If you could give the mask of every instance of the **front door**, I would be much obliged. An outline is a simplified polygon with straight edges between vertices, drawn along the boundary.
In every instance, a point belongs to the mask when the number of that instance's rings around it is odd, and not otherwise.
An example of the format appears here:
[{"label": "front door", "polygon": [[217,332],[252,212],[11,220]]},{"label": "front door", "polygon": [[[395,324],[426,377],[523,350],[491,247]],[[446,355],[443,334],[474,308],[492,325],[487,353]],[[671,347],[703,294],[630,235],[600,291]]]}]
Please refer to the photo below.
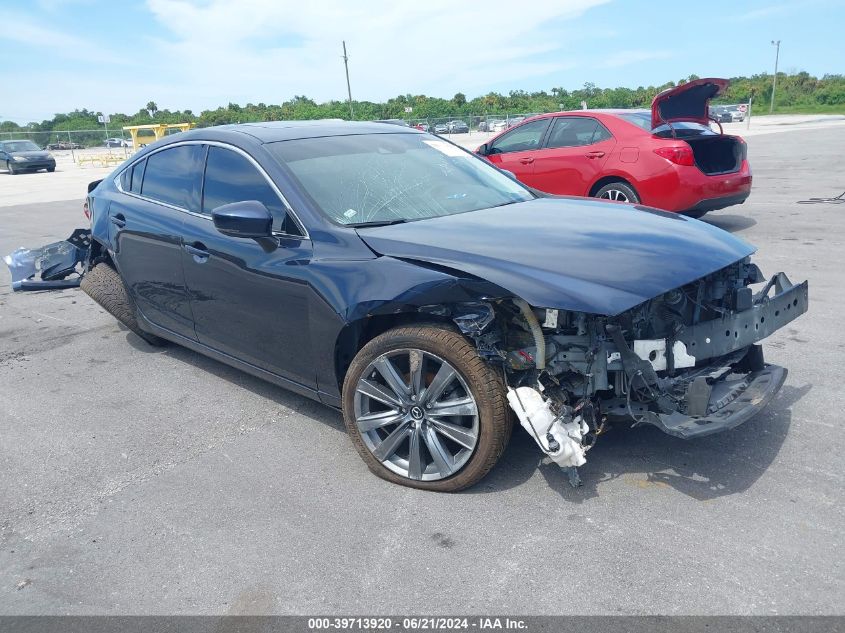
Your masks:
[{"label": "front door", "polygon": [[519,181],[531,187],[535,187],[534,168],[534,163],[537,151],[541,148],[543,139],[549,124],[549,119],[541,119],[520,125],[502,135],[492,143],[488,149],[487,159],[499,168],[512,172]]},{"label": "front door", "polygon": [[[307,387],[316,388],[316,379],[311,354],[307,273],[312,251],[311,241],[305,238],[264,174],[246,155],[233,148],[211,145],[207,154],[200,216],[191,216],[185,219],[183,263],[197,338],[204,345]],[[274,218],[275,248],[252,239],[225,236],[216,230],[211,219],[211,210],[223,204],[256,199],[270,210]]]}]

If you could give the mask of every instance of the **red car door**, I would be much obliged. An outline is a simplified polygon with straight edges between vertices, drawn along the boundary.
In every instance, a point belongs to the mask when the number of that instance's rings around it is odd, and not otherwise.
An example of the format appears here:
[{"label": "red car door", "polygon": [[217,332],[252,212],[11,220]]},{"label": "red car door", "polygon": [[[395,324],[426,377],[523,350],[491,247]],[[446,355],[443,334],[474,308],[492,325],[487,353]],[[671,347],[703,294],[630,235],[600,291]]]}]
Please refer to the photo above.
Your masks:
[{"label": "red car door", "polygon": [[519,181],[534,188],[534,163],[536,154],[541,147],[546,131],[549,126],[549,119],[541,119],[520,125],[503,134],[488,145],[486,157],[493,164],[514,174]]},{"label": "red car door", "polygon": [[587,196],[591,186],[600,176],[606,162],[614,148],[616,141],[607,129],[595,118],[587,116],[559,116],[554,119],[543,148],[533,153],[533,187],[545,192],[562,195]]}]

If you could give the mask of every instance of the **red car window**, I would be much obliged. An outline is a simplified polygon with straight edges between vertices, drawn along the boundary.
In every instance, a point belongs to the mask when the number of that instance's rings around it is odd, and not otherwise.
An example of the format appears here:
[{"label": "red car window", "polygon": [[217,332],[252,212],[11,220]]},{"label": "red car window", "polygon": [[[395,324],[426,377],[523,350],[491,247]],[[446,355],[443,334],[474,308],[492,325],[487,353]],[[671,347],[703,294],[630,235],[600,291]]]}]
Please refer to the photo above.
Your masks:
[{"label": "red car window", "polygon": [[611,138],[610,133],[597,120],[590,117],[567,116],[555,118],[546,146],[548,148],[555,148],[572,147],[588,145]]},{"label": "red car window", "polygon": [[541,119],[517,127],[505,134],[495,141],[489,150],[491,154],[495,154],[520,151],[526,151],[539,148],[546,130],[549,124],[549,119]]}]

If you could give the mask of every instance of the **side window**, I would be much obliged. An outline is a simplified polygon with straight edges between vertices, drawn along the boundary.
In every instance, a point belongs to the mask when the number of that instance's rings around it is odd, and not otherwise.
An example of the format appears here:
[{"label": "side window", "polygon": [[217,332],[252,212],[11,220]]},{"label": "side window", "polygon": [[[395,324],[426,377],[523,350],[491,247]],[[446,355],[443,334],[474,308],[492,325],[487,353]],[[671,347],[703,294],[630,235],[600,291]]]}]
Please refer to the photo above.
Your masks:
[{"label": "side window", "polygon": [[546,148],[557,148],[574,147],[588,145],[611,138],[609,132],[595,119],[589,117],[571,116],[564,116],[555,118],[547,143]]},{"label": "side window", "polygon": [[137,194],[140,194],[147,160],[143,160],[135,165],[129,173],[129,180],[130,178],[129,189],[124,186],[124,190],[127,190]]},{"label": "side window", "polygon": [[[174,205],[184,209],[193,210],[194,191],[198,191],[200,171],[197,167],[198,163],[197,157],[201,149],[201,145],[183,145],[160,151],[149,156],[146,161],[141,189],[141,194],[152,199]],[[133,174],[133,192],[135,189],[135,174]]]},{"label": "side window", "polygon": [[208,152],[203,189],[202,212],[209,215],[214,208],[227,204],[249,200],[261,201],[273,215],[273,231],[294,235],[301,235],[301,231],[289,215],[282,201],[264,177],[250,161],[240,154],[234,151],[210,145]]},{"label": "side window", "polygon": [[490,153],[495,154],[530,150],[539,148],[544,135],[549,123],[549,119],[541,119],[543,120],[534,121],[520,126],[500,137],[490,148]]},{"label": "side window", "polygon": [[601,123],[597,121],[597,126],[593,136],[592,143],[595,143],[613,138],[611,133]]}]

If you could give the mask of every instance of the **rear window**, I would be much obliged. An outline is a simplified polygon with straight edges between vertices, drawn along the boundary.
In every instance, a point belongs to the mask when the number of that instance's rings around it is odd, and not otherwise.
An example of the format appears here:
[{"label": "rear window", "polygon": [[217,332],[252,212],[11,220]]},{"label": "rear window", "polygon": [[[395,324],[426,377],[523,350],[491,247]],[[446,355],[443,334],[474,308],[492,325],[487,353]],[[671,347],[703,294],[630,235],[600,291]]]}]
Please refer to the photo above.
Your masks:
[{"label": "rear window", "polygon": [[658,136],[665,137],[669,137],[673,136],[673,129],[676,137],[689,137],[718,134],[707,126],[699,123],[691,122],[673,122],[671,126],[664,124],[652,129],[651,124],[651,113],[620,113],[616,115],[622,119]]},{"label": "rear window", "polygon": [[651,115],[643,113],[621,113],[616,116],[649,132],[651,132]]}]

